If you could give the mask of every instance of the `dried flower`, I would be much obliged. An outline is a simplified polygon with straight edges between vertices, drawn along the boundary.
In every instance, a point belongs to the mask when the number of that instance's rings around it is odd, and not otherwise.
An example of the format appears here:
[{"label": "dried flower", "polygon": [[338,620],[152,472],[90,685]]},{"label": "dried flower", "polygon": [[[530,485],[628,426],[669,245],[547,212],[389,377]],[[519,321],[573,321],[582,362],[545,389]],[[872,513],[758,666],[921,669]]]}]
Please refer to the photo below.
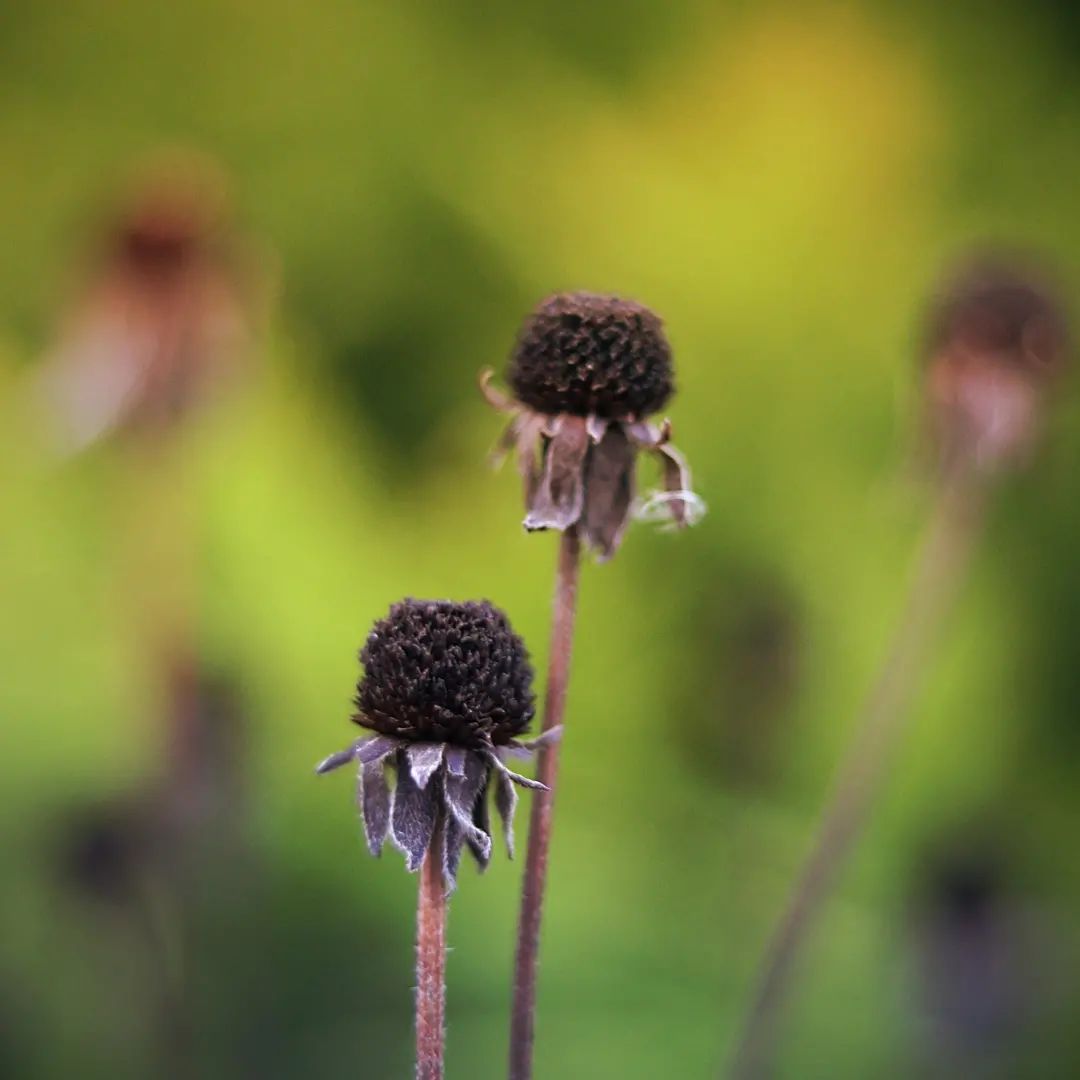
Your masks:
[{"label": "dried flower", "polygon": [[37,374],[34,391],[47,407],[62,454],[76,453],[115,431],[159,431],[167,428],[212,397],[244,368],[254,325],[257,283],[249,253],[231,226],[223,178],[214,165],[196,156],[170,154],[145,166],[120,211],[107,224],[85,280],[65,315],[59,338]]},{"label": "dried flower", "polygon": [[513,416],[500,444],[501,453],[515,448],[525,487],[527,530],[579,528],[586,542],[605,560],[616,552],[632,512],[637,451],[654,451],[662,461],[664,493],[649,501],[645,513],[660,514],[680,527],[692,523],[702,511],[701,501],[690,489],[690,474],[684,459],[670,443],[670,422],[655,426],[645,419],[665,406],[674,391],[671,351],[658,316],[638,303],[609,296],[577,293],[552,295],[536,308],[522,327],[507,376],[515,397],[510,398],[492,387],[490,370],[483,373],[480,385],[490,405]]},{"label": "dried flower", "polygon": [[994,256],[973,260],[946,282],[931,310],[927,332],[928,373],[927,388],[931,419],[946,467],[965,461],[985,469],[1023,458],[1040,432],[1044,394],[1064,366],[1069,346],[1068,328],[1060,305],[1040,276],[1013,260]]},{"label": "dried flower", "polygon": [[[509,854],[513,854],[512,824],[517,797],[514,784],[535,789],[543,786],[508,769],[509,755],[527,756],[541,743],[519,741],[534,715],[533,673],[525,647],[501,611],[489,603],[405,600],[392,606],[387,617],[376,623],[359,655],[365,671],[357,687],[355,722],[376,733],[321,761],[315,771],[323,774],[355,760],[359,766],[358,796],[369,850],[378,856],[388,832],[405,856],[409,871],[420,868],[441,818],[445,823],[443,878],[452,889],[463,846],[467,845],[482,870],[489,863],[492,846],[487,803],[491,787],[504,830]],[[387,767],[397,775],[394,790],[387,785]]]}]

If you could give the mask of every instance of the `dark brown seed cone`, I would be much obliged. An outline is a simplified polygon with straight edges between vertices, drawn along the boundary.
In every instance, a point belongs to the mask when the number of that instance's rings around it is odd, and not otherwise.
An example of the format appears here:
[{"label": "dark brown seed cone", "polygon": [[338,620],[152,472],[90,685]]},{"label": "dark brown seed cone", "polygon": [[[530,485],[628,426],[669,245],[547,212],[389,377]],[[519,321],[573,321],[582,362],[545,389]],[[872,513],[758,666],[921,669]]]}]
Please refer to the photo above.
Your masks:
[{"label": "dark brown seed cone", "polygon": [[542,302],[523,324],[507,377],[518,399],[532,410],[547,414],[593,415],[608,419],[643,418],[662,409],[674,391],[671,351],[658,316],[646,307],[632,301],[586,293],[556,294]]},{"label": "dark brown seed cone", "polygon": [[533,673],[523,641],[513,632],[505,615],[488,602],[421,601],[409,599],[392,606],[387,617],[375,624],[359,656],[365,670],[357,689],[358,723],[387,735],[417,741],[447,742],[475,748],[490,742],[499,746],[526,730],[534,714]]}]

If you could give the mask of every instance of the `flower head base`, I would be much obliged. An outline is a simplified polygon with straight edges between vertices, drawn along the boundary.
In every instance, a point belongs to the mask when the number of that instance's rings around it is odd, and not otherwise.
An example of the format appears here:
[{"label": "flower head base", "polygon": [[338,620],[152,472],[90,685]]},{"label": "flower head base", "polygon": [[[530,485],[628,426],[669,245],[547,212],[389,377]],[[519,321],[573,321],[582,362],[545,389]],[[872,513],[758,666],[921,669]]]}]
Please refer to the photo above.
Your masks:
[{"label": "flower head base", "polygon": [[[419,869],[441,819],[445,823],[444,878],[452,889],[462,849],[467,845],[482,869],[489,863],[492,846],[487,803],[491,787],[512,856],[512,821],[517,799],[515,785],[534,788],[543,786],[508,769],[506,759],[513,754],[527,756],[540,744],[517,741],[535,714],[532,673],[526,649],[502,612],[488,602],[404,601],[394,605],[386,618],[376,623],[359,655],[366,670],[358,685],[356,722],[376,733],[323,760],[315,770],[323,774],[355,760],[359,768],[359,798],[369,850],[378,855],[388,833],[405,855],[409,871]],[[387,782],[387,768],[397,775],[393,791]]]},{"label": "flower head base", "polygon": [[971,262],[944,285],[932,309],[927,332],[928,373],[927,391],[932,420],[946,466],[967,462],[987,470],[1025,457],[1039,433],[1044,393],[1064,366],[1069,348],[1068,328],[1060,306],[1039,276],[1014,260],[986,256]]},{"label": "flower head base", "polygon": [[537,307],[522,327],[507,376],[516,397],[505,396],[490,386],[491,372],[483,373],[481,387],[490,404],[513,417],[500,445],[501,452],[515,448],[525,487],[527,530],[579,528],[586,542],[605,560],[615,553],[633,512],[636,454],[642,449],[655,452],[661,458],[666,499],[659,504],[668,520],[681,527],[694,522],[702,503],[690,490],[690,476],[685,461],[670,443],[670,424],[654,426],[645,419],[663,407],[674,392],[671,352],[658,316],[640,304],[614,297],[576,293],[552,295]]}]

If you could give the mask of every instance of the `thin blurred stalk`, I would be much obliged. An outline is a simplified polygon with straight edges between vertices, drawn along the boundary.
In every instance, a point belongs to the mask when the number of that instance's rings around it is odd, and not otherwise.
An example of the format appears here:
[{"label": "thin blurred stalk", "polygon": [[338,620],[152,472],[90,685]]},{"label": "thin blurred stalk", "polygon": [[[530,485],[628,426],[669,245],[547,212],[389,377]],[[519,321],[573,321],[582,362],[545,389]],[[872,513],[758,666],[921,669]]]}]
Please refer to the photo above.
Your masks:
[{"label": "thin blurred stalk", "polygon": [[421,867],[419,880],[417,922],[416,1049],[416,1080],[442,1080],[444,1073],[446,923],[447,912],[446,891],[443,874],[443,855],[445,840],[445,825],[441,815]]},{"label": "thin blurred stalk", "polygon": [[918,557],[905,608],[874,685],[856,721],[854,741],[836,777],[829,802],[821,818],[809,853],[767,948],[751,1006],[740,1032],[729,1075],[745,1080],[769,1075],[775,1049],[777,1028],[800,953],[808,939],[815,920],[872,811],[875,798],[886,778],[894,749],[905,730],[910,713],[908,708],[932,653],[935,636],[963,579],[983,520],[987,477],[963,458],[942,481]]},{"label": "thin blurred stalk", "polygon": [[[560,740],[543,744],[539,752],[536,777],[547,789],[535,791],[532,807],[516,948],[509,1057],[509,1077],[513,1080],[527,1080],[532,1076],[538,958],[543,904],[547,875],[555,790],[558,775]],[[550,654],[542,733],[546,733],[563,723],[570,670],[580,564],[580,539],[575,526],[561,533],[557,566]]]}]

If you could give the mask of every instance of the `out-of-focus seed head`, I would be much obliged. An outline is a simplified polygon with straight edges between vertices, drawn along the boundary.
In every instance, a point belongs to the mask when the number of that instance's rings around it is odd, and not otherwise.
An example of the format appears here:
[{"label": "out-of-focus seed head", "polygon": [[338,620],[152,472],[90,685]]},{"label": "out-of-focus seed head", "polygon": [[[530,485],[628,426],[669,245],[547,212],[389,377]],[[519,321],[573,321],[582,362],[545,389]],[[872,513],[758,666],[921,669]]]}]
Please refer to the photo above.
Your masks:
[{"label": "out-of-focus seed head", "polygon": [[526,730],[536,710],[532,685],[533,672],[524,643],[510,625],[504,613],[487,602],[424,601],[408,599],[392,606],[388,616],[375,624],[359,655],[365,670],[357,689],[358,722],[383,734],[418,741],[447,742],[470,747],[504,743]]},{"label": "out-of-focus seed head", "polygon": [[949,466],[968,462],[986,470],[1025,459],[1042,427],[1046,389],[1065,366],[1071,344],[1064,312],[1041,275],[1017,260],[995,255],[973,260],[946,281],[931,309],[926,332],[927,372],[926,393],[944,463]]},{"label": "out-of-focus seed head", "polygon": [[536,412],[619,419],[645,417],[661,409],[674,392],[671,351],[660,318],[644,305],[615,297],[583,293],[556,294],[543,301],[524,322],[510,363],[508,379],[518,399]]},{"label": "out-of-focus seed head", "polygon": [[1069,346],[1068,326],[1063,312],[1049,285],[1032,270],[1002,256],[990,256],[973,260],[945,283],[932,307],[927,334],[928,353],[933,358],[949,352],[998,360],[1013,365],[1037,378],[1056,374],[1064,364]]}]

